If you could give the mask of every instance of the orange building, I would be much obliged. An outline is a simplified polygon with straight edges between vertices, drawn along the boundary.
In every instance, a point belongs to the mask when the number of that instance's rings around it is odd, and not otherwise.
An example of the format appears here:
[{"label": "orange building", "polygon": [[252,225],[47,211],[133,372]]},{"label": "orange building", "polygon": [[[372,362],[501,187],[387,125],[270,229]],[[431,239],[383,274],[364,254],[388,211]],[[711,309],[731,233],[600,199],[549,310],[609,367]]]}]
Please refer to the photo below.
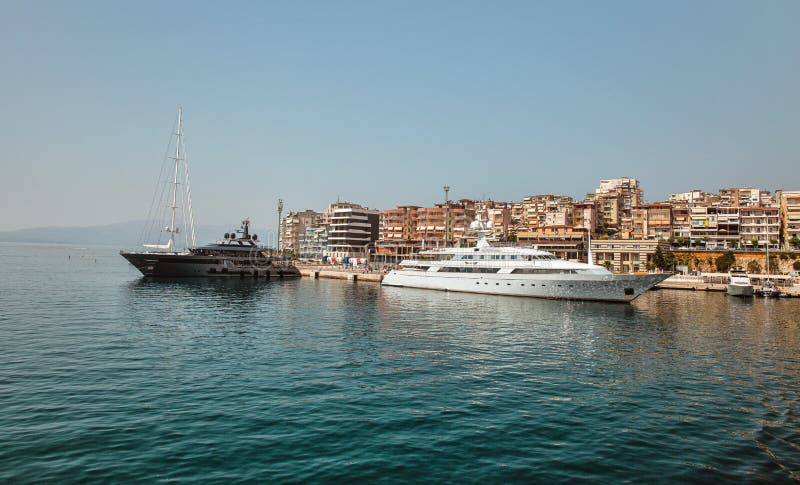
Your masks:
[{"label": "orange building", "polygon": [[631,218],[632,222],[631,227],[630,238],[635,239],[669,239],[672,234],[672,211],[670,203],[653,203],[636,206],[631,210]]}]

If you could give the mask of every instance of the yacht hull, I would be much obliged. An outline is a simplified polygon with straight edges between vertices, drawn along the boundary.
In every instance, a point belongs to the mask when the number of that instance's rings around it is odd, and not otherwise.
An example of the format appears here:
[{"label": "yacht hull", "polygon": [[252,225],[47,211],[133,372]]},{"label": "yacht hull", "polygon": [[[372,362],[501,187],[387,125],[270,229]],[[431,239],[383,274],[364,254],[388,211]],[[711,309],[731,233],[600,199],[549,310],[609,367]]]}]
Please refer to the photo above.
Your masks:
[{"label": "yacht hull", "polygon": [[754,296],[754,287],[751,285],[746,285],[728,284],[727,287],[726,293],[731,296],[744,297],[750,297]]},{"label": "yacht hull", "polygon": [[301,277],[298,269],[292,265],[273,264],[267,261],[257,261],[250,258],[237,258],[215,255],[199,255],[187,253],[120,252],[120,254],[142,273],[145,277],[246,277],[263,278],[278,277]]},{"label": "yacht hull", "polygon": [[467,274],[434,272],[430,271],[393,270],[384,277],[382,284],[386,286],[405,287],[450,291],[556,299],[605,301],[612,302],[629,302],[670,276],[669,273],[638,275],[597,275],[541,276],[509,274]]}]

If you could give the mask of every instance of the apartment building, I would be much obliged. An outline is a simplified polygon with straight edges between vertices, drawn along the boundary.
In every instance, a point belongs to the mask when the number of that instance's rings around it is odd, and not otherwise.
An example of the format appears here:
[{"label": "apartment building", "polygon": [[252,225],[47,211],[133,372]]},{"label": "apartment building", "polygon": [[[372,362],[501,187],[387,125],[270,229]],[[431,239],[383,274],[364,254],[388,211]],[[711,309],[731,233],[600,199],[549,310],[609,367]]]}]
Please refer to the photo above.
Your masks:
[{"label": "apartment building", "polygon": [[572,223],[574,228],[578,230],[590,231],[593,235],[597,230],[597,214],[596,207],[594,202],[579,202],[572,205]]},{"label": "apartment building", "polygon": [[780,207],[749,206],[751,207],[739,207],[740,226],[739,239],[741,244],[745,245],[757,240],[757,245],[776,244],[779,239],[780,227]]},{"label": "apartment building", "polygon": [[552,226],[544,226],[516,232],[517,244],[536,247],[538,249],[550,252],[562,259],[581,261],[585,261],[587,234],[586,230],[581,228],[576,228],[571,225],[554,225]]},{"label": "apartment building", "polygon": [[304,235],[306,227],[318,226],[323,222],[324,214],[316,212],[312,210],[307,210],[300,212],[290,212],[282,218],[280,226],[280,250],[292,251],[295,254],[300,254],[300,247],[301,235]]},{"label": "apartment building", "polygon": [[595,264],[606,266],[615,273],[627,273],[647,271],[648,265],[652,260],[657,248],[660,247],[663,252],[669,251],[669,245],[665,240],[593,240],[591,244]]},{"label": "apartment building", "polygon": [[338,202],[329,206],[326,212],[326,218],[328,222],[327,247],[322,254],[326,256],[338,258],[353,257],[367,257],[374,249],[374,244],[378,240],[379,218],[379,211],[366,208],[360,205],[346,202]]},{"label": "apartment building", "polygon": [[300,246],[298,256],[301,258],[321,258],[328,244],[328,229],[326,225],[320,225],[322,226],[306,227],[304,231],[300,236]]},{"label": "apartment building", "polygon": [[789,191],[781,190],[776,192],[776,198],[779,204],[780,211],[782,242],[784,245],[796,247],[800,247],[797,241],[800,240],[800,191]]},{"label": "apartment building", "polygon": [[[539,227],[547,224],[546,219],[548,214],[558,213],[564,215],[565,220],[570,220],[572,215],[572,209],[574,202],[573,198],[568,196],[552,194],[526,196],[519,205],[519,217],[518,228],[522,229]],[[518,211],[515,207],[511,211]]]},{"label": "apartment building", "polygon": [[[475,210],[470,207],[471,201],[461,201],[435,205],[434,207],[400,206],[394,209],[383,210],[380,214],[380,235],[377,245],[377,261],[398,262],[419,250],[458,245],[469,237],[468,232],[469,224],[474,220]],[[510,211],[503,216],[506,220],[510,220]]]},{"label": "apartment building", "polygon": [[654,203],[637,206],[632,209],[631,224],[631,230],[630,235],[632,239],[669,239],[672,235],[672,206],[668,203]]}]

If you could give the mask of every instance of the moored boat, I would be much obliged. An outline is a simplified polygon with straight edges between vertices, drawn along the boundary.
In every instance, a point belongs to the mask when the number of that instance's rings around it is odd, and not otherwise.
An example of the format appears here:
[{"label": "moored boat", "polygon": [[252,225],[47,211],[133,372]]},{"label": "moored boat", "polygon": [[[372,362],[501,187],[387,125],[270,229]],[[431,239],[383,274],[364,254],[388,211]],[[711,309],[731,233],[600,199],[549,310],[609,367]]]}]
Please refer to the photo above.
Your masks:
[{"label": "moored boat", "polygon": [[754,294],[754,288],[747,273],[741,269],[736,268],[729,271],[729,282],[726,288],[726,294],[731,296],[744,297],[752,297]]},{"label": "moored boat", "polygon": [[[243,220],[240,230],[224,234],[224,239],[214,243],[201,246],[195,245],[194,217],[192,210],[187,161],[185,155],[182,111],[179,107],[176,136],[176,145],[173,159],[174,163],[168,168],[172,178],[168,182],[171,189],[158,191],[167,199],[158,207],[167,209],[164,213],[157,209],[166,221],[159,231],[159,238],[166,235],[167,241],[154,244],[144,244],[145,251],[120,251],[121,255],[147,277],[195,277],[204,276],[227,277],[300,277],[300,271],[274,251],[260,244],[257,235],[250,235],[250,219]],[[183,235],[184,250],[175,249],[179,242],[175,235]],[[182,221],[189,229],[184,231],[177,225]]]},{"label": "moored boat", "polygon": [[414,258],[400,262],[401,268],[390,271],[382,281],[382,285],[452,291],[558,299],[630,302],[672,274],[662,273],[638,275],[615,275],[603,267],[592,264],[591,250],[588,263],[564,261],[547,252],[531,248],[505,247],[492,247],[485,238],[481,236],[475,248],[451,248],[423,251]]}]

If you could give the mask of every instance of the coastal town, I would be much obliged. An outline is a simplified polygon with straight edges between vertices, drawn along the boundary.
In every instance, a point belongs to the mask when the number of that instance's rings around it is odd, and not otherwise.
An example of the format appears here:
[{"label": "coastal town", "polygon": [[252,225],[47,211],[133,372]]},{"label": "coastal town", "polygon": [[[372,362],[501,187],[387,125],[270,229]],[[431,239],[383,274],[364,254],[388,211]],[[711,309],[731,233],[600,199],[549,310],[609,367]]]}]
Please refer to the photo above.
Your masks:
[{"label": "coastal town", "polygon": [[307,210],[280,214],[279,249],[299,260],[320,261],[332,264],[367,265],[388,265],[396,263],[424,249],[474,246],[477,237],[469,231],[471,221],[482,220],[490,229],[488,240],[505,245],[535,247],[567,260],[585,261],[590,240],[594,262],[616,273],[633,273],[661,269],[685,273],[725,273],[735,264],[754,274],[764,273],[770,265],[772,273],[797,276],[800,262],[800,191],[778,190],[774,192],[750,187],[721,188],[716,194],[697,190],[671,194],[668,200],[646,203],[639,179],[623,177],[601,180],[597,188],[581,200],[558,194],[531,195],[515,202],[464,199],[449,200],[450,187],[443,187],[442,202],[430,207],[407,205],[382,210],[372,209],[356,203],[337,201],[321,212]]}]

